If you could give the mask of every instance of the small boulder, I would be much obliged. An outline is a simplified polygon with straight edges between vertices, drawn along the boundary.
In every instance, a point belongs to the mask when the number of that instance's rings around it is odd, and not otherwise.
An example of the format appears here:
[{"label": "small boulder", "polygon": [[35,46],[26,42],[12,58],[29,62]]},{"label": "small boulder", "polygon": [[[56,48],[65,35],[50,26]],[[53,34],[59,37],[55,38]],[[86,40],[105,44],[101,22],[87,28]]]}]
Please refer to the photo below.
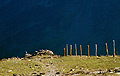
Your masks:
[{"label": "small boulder", "polygon": [[54,55],[54,53],[50,50],[46,50],[46,54],[50,55]]},{"label": "small boulder", "polygon": [[70,71],[75,71],[75,69],[71,69]]},{"label": "small boulder", "polygon": [[28,58],[32,57],[32,55],[26,52],[27,53],[23,56],[26,58]]},{"label": "small boulder", "polygon": [[9,73],[13,71],[12,70],[8,70]]}]

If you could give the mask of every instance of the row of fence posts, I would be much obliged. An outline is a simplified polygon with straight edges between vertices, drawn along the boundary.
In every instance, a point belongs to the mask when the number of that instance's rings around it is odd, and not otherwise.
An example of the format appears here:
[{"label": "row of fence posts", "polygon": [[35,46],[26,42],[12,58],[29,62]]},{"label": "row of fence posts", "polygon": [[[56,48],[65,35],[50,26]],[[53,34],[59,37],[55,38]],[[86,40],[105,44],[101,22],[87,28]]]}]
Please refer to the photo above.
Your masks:
[{"label": "row of fence posts", "polygon": [[[113,40],[113,57],[115,57],[115,40]],[[66,44],[66,50],[64,47],[64,57],[65,55],[65,51],[67,56],[68,56],[68,44]],[[105,43],[106,51],[106,56],[108,56],[108,47],[107,43]],[[95,56],[97,56],[97,44],[95,44]],[[82,55],[82,45],[80,45],[80,58]],[[72,56],[72,45],[70,45],[70,56]],[[77,47],[75,43],[75,54],[77,57]],[[88,51],[87,49],[88,55],[86,56],[89,56],[89,45],[87,45]]]}]

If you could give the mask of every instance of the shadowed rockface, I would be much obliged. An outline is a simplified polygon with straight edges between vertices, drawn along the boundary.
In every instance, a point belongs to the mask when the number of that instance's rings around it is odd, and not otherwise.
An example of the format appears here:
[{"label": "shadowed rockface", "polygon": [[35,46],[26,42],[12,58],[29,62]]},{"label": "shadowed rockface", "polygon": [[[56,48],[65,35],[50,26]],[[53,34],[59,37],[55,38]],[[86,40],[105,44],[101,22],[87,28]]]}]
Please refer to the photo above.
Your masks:
[{"label": "shadowed rockface", "polygon": [[66,44],[75,44],[76,42],[78,49],[80,44],[82,44],[83,48],[83,54],[86,54],[87,50],[87,45],[90,44],[90,54],[94,56],[94,44],[97,43],[98,45],[98,54],[105,54],[105,42],[108,42],[110,54],[112,54],[112,40],[115,39],[116,41],[116,50],[119,51],[120,49],[120,38],[119,40],[120,34],[119,35],[120,25],[120,1],[118,0],[89,0],[28,0],[13,0],[0,0],[0,58],[6,57],[17,56],[22,56],[25,52],[27,50],[32,53],[33,51],[41,49],[49,49],[53,50],[55,54],[62,54],[64,48]]}]

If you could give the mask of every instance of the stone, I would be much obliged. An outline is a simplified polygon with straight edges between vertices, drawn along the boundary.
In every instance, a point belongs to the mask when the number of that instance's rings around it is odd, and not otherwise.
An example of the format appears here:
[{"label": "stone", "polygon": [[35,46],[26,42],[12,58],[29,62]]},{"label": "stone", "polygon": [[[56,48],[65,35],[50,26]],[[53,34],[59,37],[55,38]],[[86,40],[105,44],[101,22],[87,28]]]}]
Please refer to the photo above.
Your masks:
[{"label": "stone", "polygon": [[111,73],[115,73],[113,72],[108,72]]},{"label": "stone", "polygon": [[120,69],[120,67],[115,67],[115,69]]},{"label": "stone", "polygon": [[36,50],[33,54],[33,56],[39,55],[39,52],[37,51]]},{"label": "stone", "polygon": [[12,70],[8,70],[8,72],[12,72]]},{"label": "stone", "polygon": [[75,69],[71,69],[70,71],[75,71]]},{"label": "stone", "polygon": [[49,55],[54,55],[54,53],[50,50],[46,50],[46,53]]},{"label": "stone", "polygon": [[54,55],[54,53],[50,50],[45,50],[41,49],[43,50],[35,51],[33,54],[33,56],[39,55],[43,56],[41,55]]},{"label": "stone", "polygon": [[32,60],[27,60],[30,61]]},{"label": "stone", "polygon": [[32,57],[32,54],[30,54],[26,52],[27,53],[23,56],[26,58],[28,58]]},{"label": "stone", "polygon": [[93,74],[100,74],[100,71],[94,71]]},{"label": "stone", "polygon": [[118,73],[114,73],[120,75],[120,72],[116,72]]},{"label": "stone", "polygon": [[80,68],[82,70],[85,68]]},{"label": "stone", "polygon": [[78,66],[75,67],[78,68]]}]

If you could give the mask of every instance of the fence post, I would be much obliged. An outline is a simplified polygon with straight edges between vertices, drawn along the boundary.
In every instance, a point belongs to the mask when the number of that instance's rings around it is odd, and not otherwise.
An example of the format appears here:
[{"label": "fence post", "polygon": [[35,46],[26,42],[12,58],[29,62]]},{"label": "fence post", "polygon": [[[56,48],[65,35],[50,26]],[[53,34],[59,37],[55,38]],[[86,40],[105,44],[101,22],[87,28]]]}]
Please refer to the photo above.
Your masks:
[{"label": "fence post", "polygon": [[113,57],[115,57],[115,40],[113,40]]},{"label": "fence post", "polygon": [[77,47],[75,43],[75,53],[77,57]]},{"label": "fence post", "polygon": [[80,58],[82,55],[82,46],[80,44]]},{"label": "fence post", "polygon": [[108,56],[108,48],[107,43],[105,43],[106,49],[107,56],[106,54],[107,58]]},{"label": "fence post", "polygon": [[97,44],[95,44],[95,56],[97,56]]},{"label": "fence post", "polygon": [[72,45],[70,45],[70,56],[72,56]]},{"label": "fence post", "polygon": [[89,45],[87,45],[88,47],[88,58],[89,56]]},{"label": "fence post", "polygon": [[68,44],[66,44],[66,53],[68,57]]},{"label": "fence post", "polygon": [[64,49],[64,57],[65,55],[65,47]]}]

